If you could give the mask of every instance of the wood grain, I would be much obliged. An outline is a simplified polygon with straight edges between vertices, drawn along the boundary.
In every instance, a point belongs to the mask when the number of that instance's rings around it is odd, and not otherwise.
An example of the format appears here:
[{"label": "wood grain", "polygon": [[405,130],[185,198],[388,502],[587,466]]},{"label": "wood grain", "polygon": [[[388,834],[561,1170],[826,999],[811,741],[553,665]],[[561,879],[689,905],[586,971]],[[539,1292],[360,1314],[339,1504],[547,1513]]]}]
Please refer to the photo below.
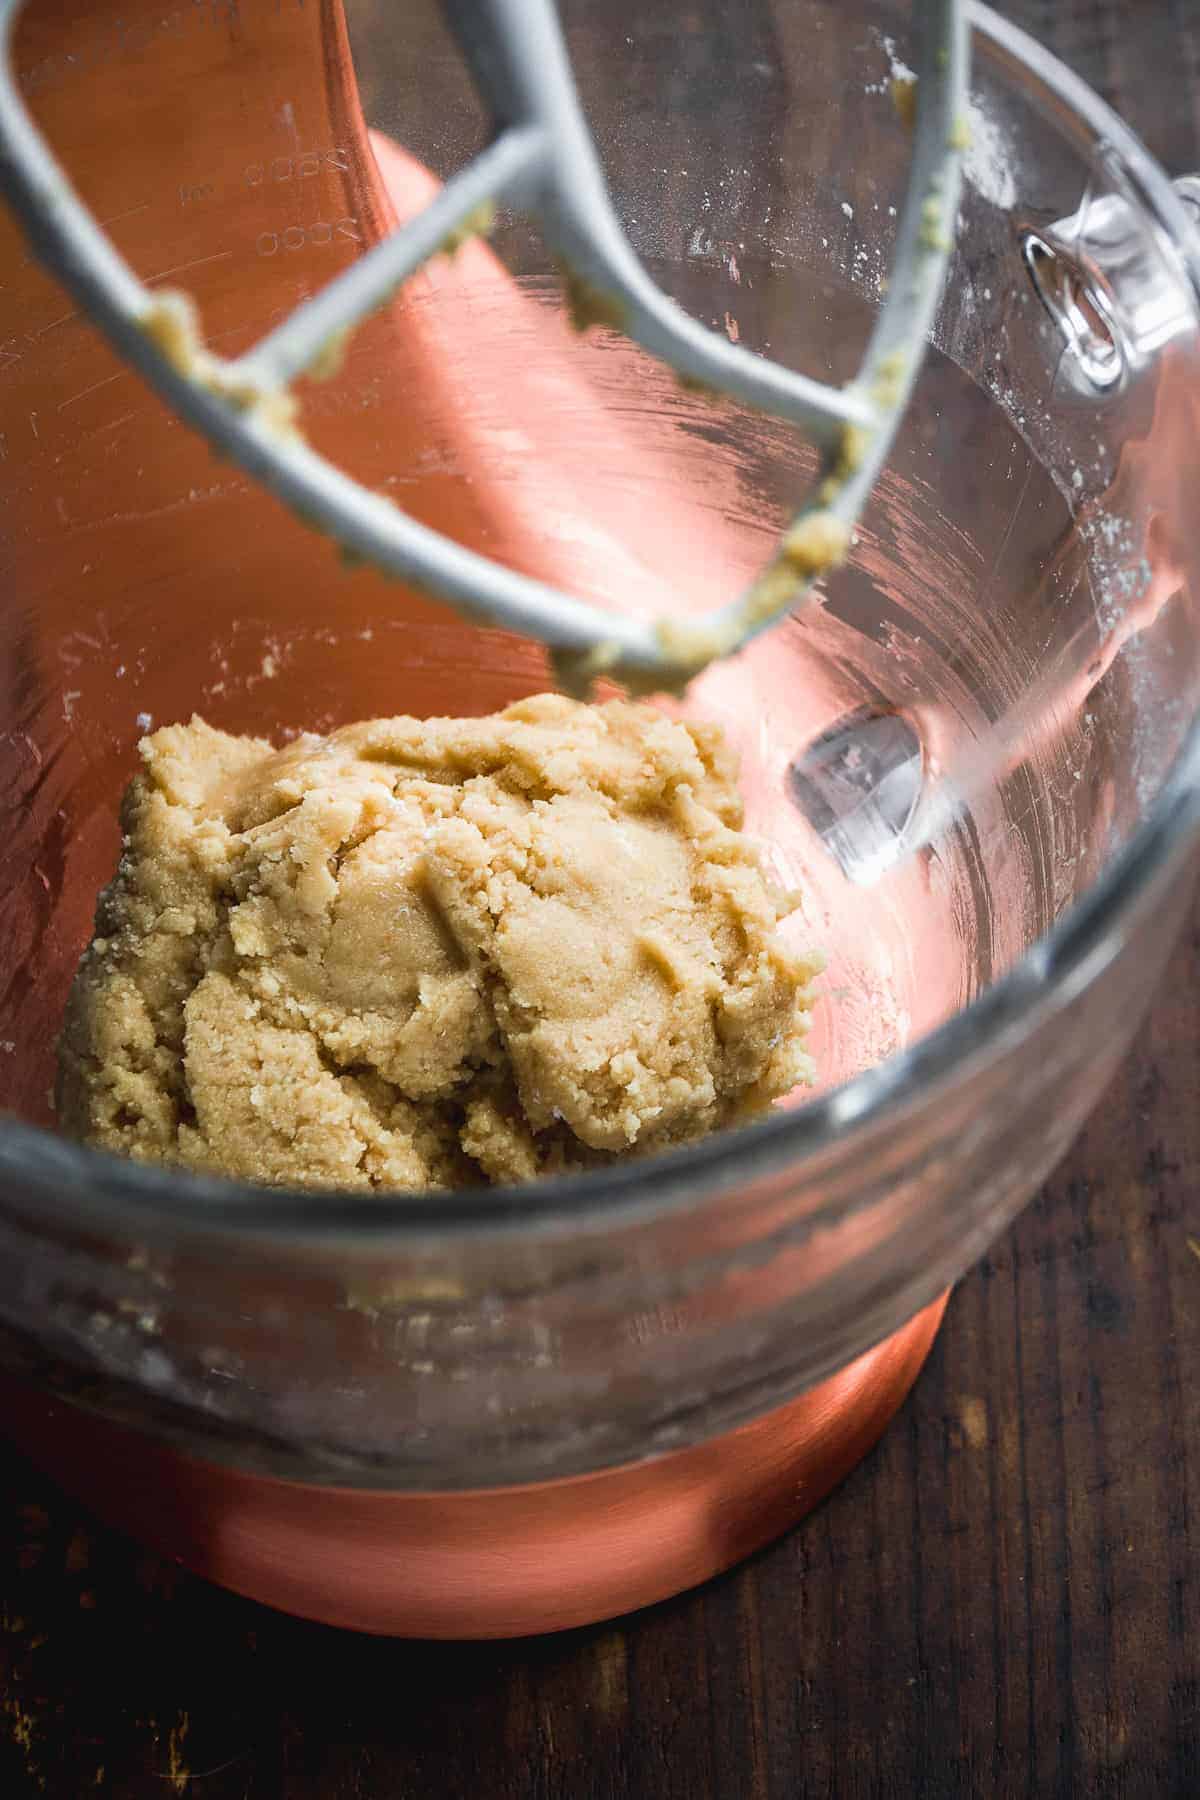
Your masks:
[{"label": "wood grain", "polygon": [[[1200,1515],[1200,1255],[1188,1240],[1200,1236],[1200,914],[1125,1067],[1070,1158],[1021,1220],[960,1286],[919,1388],[877,1451],[801,1529],[727,1578],[625,1623],[514,1646],[446,1647],[361,1640],[275,1616],[177,1573],[91,1522],[11,1454],[0,1451],[0,1790],[5,1800],[100,1793],[131,1800],[399,1800],[434,1794],[504,1800],[793,1799],[797,1796],[1194,1796],[1200,1793],[1200,1630],[1196,1627]],[[1127,112],[1155,151],[1177,169],[1200,164],[1200,21],[1190,0],[1026,0],[1008,8]]]}]

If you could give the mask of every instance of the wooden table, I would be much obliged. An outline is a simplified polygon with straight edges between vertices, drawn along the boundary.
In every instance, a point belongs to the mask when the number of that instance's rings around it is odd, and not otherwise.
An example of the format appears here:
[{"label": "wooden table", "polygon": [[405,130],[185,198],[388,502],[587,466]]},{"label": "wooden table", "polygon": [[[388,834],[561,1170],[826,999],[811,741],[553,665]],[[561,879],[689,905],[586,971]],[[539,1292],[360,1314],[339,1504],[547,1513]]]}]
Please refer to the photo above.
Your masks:
[{"label": "wooden table", "polygon": [[[806,1524],[749,1564],[703,1590],[622,1623],[520,1645],[446,1647],[358,1639],[271,1614],[176,1572],[91,1520],[10,1453],[0,1452],[0,1797],[113,1795],[125,1800],[406,1800],[418,1796],[556,1800],[843,1796],[1200,1795],[1200,1113],[1200,914],[1128,1062],[1070,1158],[1021,1220],[960,1286],[918,1389],[878,1450]],[[1008,8],[1124,110],[1170,168],[1200,167],[1200,18],[1190,0],[1025,0]]]}]

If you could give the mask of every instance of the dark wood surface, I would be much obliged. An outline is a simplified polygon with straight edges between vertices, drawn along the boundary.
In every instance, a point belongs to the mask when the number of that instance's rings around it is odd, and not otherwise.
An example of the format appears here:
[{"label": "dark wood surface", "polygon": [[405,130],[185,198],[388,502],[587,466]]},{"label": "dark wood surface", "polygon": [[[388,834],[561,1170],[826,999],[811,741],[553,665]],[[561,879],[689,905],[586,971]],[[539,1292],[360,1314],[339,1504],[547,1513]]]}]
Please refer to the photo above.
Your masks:
[{"label": "dark wood surface", "polygon": [[[1070,1158],[1016,1226],[960,1286],[918,1389],[876,1452],[809,1521],[751,1563],[696,1593],[619,1624],[518,1645],[452,1647],[366,1641],[279,1617],[180,1574],[89,1519],[11,1453],[0,1449],[0,1797],[111,1795],[127,1800],[397,1800],[438,1795],[510,1800],[817,1796],[1200,1795],[1200,914],[1196,917],[1133,1053]],[[1200,6],[1193,0],[1031,0],[1009,9],[1125,110],[1169,167],[1200,167]]]}]

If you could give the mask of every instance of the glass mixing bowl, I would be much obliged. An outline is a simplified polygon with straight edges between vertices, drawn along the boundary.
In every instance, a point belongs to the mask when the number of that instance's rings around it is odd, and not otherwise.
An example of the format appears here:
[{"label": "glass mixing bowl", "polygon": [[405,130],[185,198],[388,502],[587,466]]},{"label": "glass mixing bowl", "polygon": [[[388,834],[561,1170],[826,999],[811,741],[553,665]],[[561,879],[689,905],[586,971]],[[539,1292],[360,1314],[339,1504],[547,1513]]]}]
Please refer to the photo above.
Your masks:
[{"label": "glass mixing bowl", "polygon": [[[5,977],[0,1007],[0,1345],[11,1419],[51,1421],[53,1440],[120,1424],[119,1440],[180,1450],[170,1504],[185,1509],[183,1467],[297,1485],[321,1520],[320,1497],[545,1493],[731,1438],[816,1389],[836,1411],[839,1371],[907,1327],[889,1408],[851,1438],[857,1455],[914,1374],[935,1321],[910,1326],[1012,1218],[1072,1139],[1127,1047],[1188,906],[1200,819],[1200,519],[1190,478],[1200,404],[1197,252],[1186,201],[1097,98],[1025,37],[977,8],[966,194],[948,290],[912,408],[846,568],[789,622],[693,685],[684,710],[721,721],[742,756],[749,828],[805,902],[787,929],[829,953],[816,1037],[820,1084],[766,1121],[667,1156],[518,1190],[359,1197],[257,1191],[109,1159],[58,1138],[49,1101],[57,1025],[95,901],[119,854],[116,804],[145,728],[199,712],[219,727],[277,735],[392,712],[484,713],[548,684],[537,647],[472,626],[339,557],[167,414],[35,267],[11,224],[0,221],[0,513],[7,597],[0,629]],[[253,0],[186,8],[32,0],[15,47],[25,97],[95,212],[142,275],[195,294],[210,342],[232,354],[359,253],[480,143],[484,124],[434,5]],[[429,523],[614,605],[700,610],[744,582],[814,469],[813,452],[785,428],[694,395],[611,333],[571,340],[550,263],[525,226],[502,218],[494,238],[512,276],[479,244],[428,271],[356,338],[337,377],[302,391],[312,440]],[[635,246],[667,291],[729,336],[815,374],[850,374],[883,287],[908,148],[888,87],[908,44],[907,7],[765,0],[658,8],[564,0],[570,48],[619,209]],[[730,1559],[724,1541],[690,1566],[589,1600],[574,1618],[651,1597]],[[419,1527],[433,1544],[450,1501]]]}]

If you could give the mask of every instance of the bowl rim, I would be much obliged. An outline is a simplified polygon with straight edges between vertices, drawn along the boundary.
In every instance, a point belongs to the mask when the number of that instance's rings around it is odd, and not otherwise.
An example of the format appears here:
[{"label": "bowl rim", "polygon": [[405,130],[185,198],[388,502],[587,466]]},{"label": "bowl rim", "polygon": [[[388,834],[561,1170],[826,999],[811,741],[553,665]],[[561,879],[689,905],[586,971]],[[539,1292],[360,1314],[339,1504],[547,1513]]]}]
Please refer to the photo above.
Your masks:
[{"label": "bowl rim", "polygon": [[[792,1168],[800,1175],[818,1156],[936,1102],[938,1093],[995,1058],[1014,1033],[1026,1038],[1090,979],[1118,920],[1142,893],[1181,864],[1200,825],[1200,714],[1196,715],[1147,815],[1095,884],[995,984],[914,1044],[806,1104],[684,1147],[590,1172],[514,1186],[365,1194],[333,1190],[273,1190],[162,1165],[141,1164],[71,1142],[47,1129],[8,1119],[0,1126],[0,1180],[11,1197],[17,1189],[40,1200],[48,1213],[85,1228],[126,1229],[140,1237],[285,1242],[294,1249],[329,1247],[375,1255],[390,1242],[401,1252],[463,1234],[581,1235],[645,1219],[658,1219]],[[1087,138],[1111,146],[1200,308],[1200,245],[1168,177],[1135,134],[1086,83],[1031,37],[976,0],[967,9],[974,36],[1056,99]],[[854,1201],[841,1201],[807,1215],[812,1228],[836,1223]]]}]

